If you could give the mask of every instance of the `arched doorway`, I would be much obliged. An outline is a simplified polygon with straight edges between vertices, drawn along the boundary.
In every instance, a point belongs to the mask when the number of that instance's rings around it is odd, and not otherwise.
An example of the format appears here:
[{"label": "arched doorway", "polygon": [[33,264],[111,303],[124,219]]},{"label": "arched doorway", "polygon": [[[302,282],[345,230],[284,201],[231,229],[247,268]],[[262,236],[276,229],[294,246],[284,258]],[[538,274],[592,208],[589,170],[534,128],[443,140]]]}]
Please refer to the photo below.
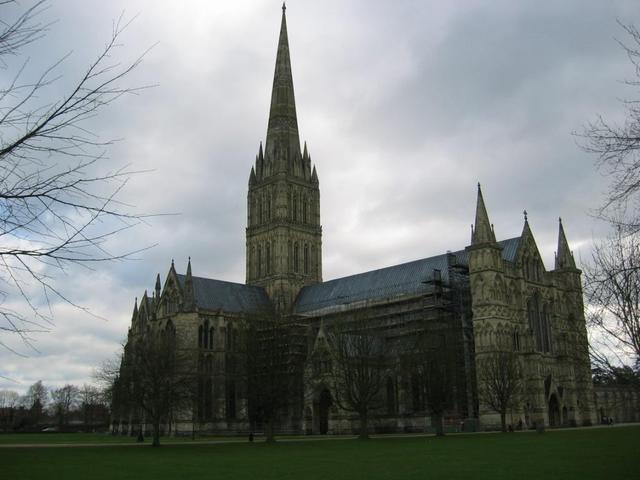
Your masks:
[{"label": "arched doorway", "polygon": [[329,390],[325,388],[321,391],[319,399],[318,411],[319,415],[319,434],[327,434],[329,429],[329,410],[332,405],[332,399]]},{"label": "arched doorway", "polygon": [[561,420],[559,403],[556,395],[554,392],[549,399],[548,409],[549,425],[551,427],[555,427],[560,426]]}]

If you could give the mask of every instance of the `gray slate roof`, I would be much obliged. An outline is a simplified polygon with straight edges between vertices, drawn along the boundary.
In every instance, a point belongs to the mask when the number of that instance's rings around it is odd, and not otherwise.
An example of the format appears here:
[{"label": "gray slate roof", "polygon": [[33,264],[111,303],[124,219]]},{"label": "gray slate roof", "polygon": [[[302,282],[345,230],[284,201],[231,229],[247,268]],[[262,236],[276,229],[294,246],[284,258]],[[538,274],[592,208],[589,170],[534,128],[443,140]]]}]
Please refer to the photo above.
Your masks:
[{"label": "gray slate roof", "polygon": [[[440,255],[328,281],[303,288],[297,297],[294,308],[295,313],[305,313],[320,310],[332,311],[338,309],[343,305],[372,300],[398,300],[404,297],[426,293],[433,287],[428,282],[433,279],[433,270],[441,270],[441,280],[446,284],[449,280],[448,275],[450,262],[454,264],[468,265],[468,254],[464,249],[453,253]],[[514,262],[520,241],[520,236],[499,242],[503,249],[502,254],[503,259]]]},{"label": "gray slate roof", "polygon": [[[270,306],[270,301],[265,290],[261,287],[254,286],[212,279],[198,277],[194,276],[193,281],[196,305],[200,308],[208,310],[221,310],[227,312],[234,312],[256,313],[261,309]],[[184,287],[185,279],[185,275],[179,274],[177,276],[182,287]]]}]

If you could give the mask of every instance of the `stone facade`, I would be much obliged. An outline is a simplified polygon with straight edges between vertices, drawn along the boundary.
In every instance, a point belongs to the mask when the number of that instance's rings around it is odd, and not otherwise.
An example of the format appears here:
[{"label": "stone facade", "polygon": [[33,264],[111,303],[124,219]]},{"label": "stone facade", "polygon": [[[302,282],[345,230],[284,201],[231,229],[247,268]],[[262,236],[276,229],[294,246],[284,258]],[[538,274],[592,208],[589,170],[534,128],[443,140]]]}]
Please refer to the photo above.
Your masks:
[{"label": "stone facade", "polygon": [[[175,413],[164,428],[173,432],[237,433],[252,430],[244,352],[240,349],[248,318],[270,311],[304,333],[300,391],[289,392],[294,404],[284,416],[280,429],[301,433],[350,433],[357,428],[357,418],[335,405],[335,387],[330,380],[331,345],[325,331],[335,323],[365,316],[369,327],[400,348],[418,332],[427,332],[448,372],[449,403],[444,422],[451,429],[497,428],[501,419],[479,398],[477,364],[497,350],[515,352],[524,374],[524,390],[509,411],[509,423],[525,427],[593,424],[597,419],[590,370],[580,276],[560,222],[556,262],[553,270],[546,271],[526,217],[521,235],[497,242],[479,185],[472,243],[465,249],[323,283],[319,180],[306,146],[300,148],[285,14],[283,9],[266,142],[259,150],[248,180],[245,285],[193,276],[189,260],[185,276],[176,273],[173,261],[163,286],[158,275],[153,295],[145,294],[134,308],[128,342],[143,341],[146,333],[172,325],[176,329],[176,348],[193,353],[193,368],[199,372],[198,397],[192,409]],[[375,431],[423,431],[430,428],[429,407],[411,372],[399,367],[401,358],[389,362],[384,391],[379,392],[385,406],[373,413],[371,427]],[[132,411],[117,419],[123,432],[142,420]]]}]

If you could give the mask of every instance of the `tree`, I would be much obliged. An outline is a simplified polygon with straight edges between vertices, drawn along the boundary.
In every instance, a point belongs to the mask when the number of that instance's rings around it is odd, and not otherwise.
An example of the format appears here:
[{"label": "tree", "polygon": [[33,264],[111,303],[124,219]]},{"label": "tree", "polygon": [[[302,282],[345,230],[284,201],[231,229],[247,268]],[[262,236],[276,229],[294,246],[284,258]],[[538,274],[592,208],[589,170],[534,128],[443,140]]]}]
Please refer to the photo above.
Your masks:
[{"label": "tree", "polygon": [[[60,82],[62,67],[69,54],[57,60],[34,77],[29,79],[27,61],[21,57],[24,47],[43,38],[53,23],[44,24],[39,20],[48,6],[48,0],[40,0],[21,13],[15,10],[21,8],[15,1],[0,1],[0,68],[16,73],[3,76],[0,93],[0,330],[6,338],[0,338],[0,345],[16,352],[11,342],[18,337],[27,347],[34,348],[30,340],[32,333],[47,331],[52,324],[50,302],[55,298],[89,312],[73,302],[56,283],[54,275],[75,264],[89,268],[96,263],[129,257],[133,252],[110,252],[107,243],[113,236],[138,223],[143,217],[118,200],[118,196],[133,172],[126,167],[117,167],[107,161],[106,152],[113,141],[101,139],[91,128],[90,120],[119,98],[141,90],[121,85],[124,78],[139,65],[142,57],[122,65],[112,60],[120,44],[120,38],[127,25],[120,18],[114,25],[111,37],[104,48],[80,76],[66,88]],[[10,297],[22,298],[22,306],[16,307],[2,302]]]},{"label": "tree", "polygon": [[42,416],[43,411],[47,404],[48,398],[48,389],[40,380],[30,386],[25,396],[24,400],[25,406],[29,409],[31,420],[34,425],[38,425]]},{"label": "tree", "polygon": [[91,428],[98,424],[104,424],[108,423],[108,402],[104,392],[92,385],[84,384],[82,388],[79,391],[79,400],[83,421],[85,428]]},{"label": "tree", "polygon": [[600,346],[604,348],[604,352],[594,352],[597,366],[611,370],[612,362],[611,355],[615,355],[617,362],[623,364],[631,359],[636,365],[640,365],[640,243],[637,235],[624,235],[621,228],[616,233],[594,247],[591,263],[584,268],[584,291],[589,307],[587,319],[590,326],[595,329]]},{"label": "tree", "polygon": [[435,428],[437,436],[444,436],[444,414],[451,403],[451,390],[449,369],[442,336],[435,332],[427,330],[426,325],[424,330],[409,340],[404,361],[404,367],[411,380],[413,392],[425,405],[431,417],[432,424]]},{"label": "tree", "polygon": [[7,432],[13,424],[15,413],[18,406],[19,396],[17,392],[9,390],[0,390],[0,430]]},{"label": "tree", "polygon": [[69,415],[74,408],[77,407],[79,399],[80,391],[75,385],[68,384],[58,389],[52,390],[51,394],[53,411],[58,420],[58,424],[61,429],[68,425]]},{"label": "tree", "polygon": [[[615,225],[622,227],[625,231],[634,233],[640,231],[640,99],[623,100],[626,111],[626,118],[621,125],[607,120],[600,116],[594,121],[587,124],[579,135],[583,140],[582,146],[586,151],[597,155],[597,167],[612,179],[606,200],[598,212],[601,218],[605,219]],[[635,79],[624,82],[631,87],[640,87],[640,33],[634,25],[618,22],[627,35],[627,42],[618,42],[625,52],[635,71]]]},{"label": "tree", "polygon": [[332,354],[332,362],[331,375],[335,388],[335,401],[338,407],[344,410],[357,413],[360,423],[359,439],[368,439],[369,418],[372,412],[383,407],[384,403],[381,397],[381,393],[385,385],[386,373],[389,368],[389,363],[391,352],[386,338],[369,325],[367,321],[368,317],[364,312],[358,312],[353,317],[336,321],[329,330],[328,338]]},{"label": "tree", "polygon": [[137,338],[131,339],[125,348],[122,365],[119,372],[103,372],[103,377],[112,376],[114,393],[115,409],[121,408],[125,410],[137,409],[144,415],[143,422],[152,424],[154,448],[160,446],[161,424],[169,422],[173,413],[194,406],[194,386],[197,381],[196,363],[192,356],[176,347],[175,327],[170,322],[163,330],[151,331]]},{"label": "tree", "polygon": [[260,423],[264,424],[266,441],[275,442],[275,427],[280,417],[287,413],[302,395],[302,350],[304,346],[304,332],[299,325],[287,321],[281,316],[271,311],[264,310],[259,314],[249,317],[245,333],[246,347],[246,365],[249,412],[252,425]]},{"label": "tree", "polygon": [[506,432],[506,412],[516,404],[523,389],[522,374],[519,362],[515,353],[507,351],[498,351],[487,354],[480,359],[477,366],[478,374],[478,394],[480,401],[492,410],[500,414],[502,432]]}]

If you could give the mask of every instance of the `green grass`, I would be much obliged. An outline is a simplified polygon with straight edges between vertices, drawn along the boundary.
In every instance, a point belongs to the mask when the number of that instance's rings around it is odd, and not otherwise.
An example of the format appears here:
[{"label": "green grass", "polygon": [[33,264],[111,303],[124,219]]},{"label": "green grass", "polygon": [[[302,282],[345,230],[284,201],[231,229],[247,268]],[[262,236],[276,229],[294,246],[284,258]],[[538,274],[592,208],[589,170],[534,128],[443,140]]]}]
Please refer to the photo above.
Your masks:
[{"label": "green grass", "polygon": [[368,479],[491,479],[599,479],[640,478],[640,427],[617,427],[611,428],[559,431],[549,431],[542,435],[534,433],[453,435],[447,437],[379,438],[363,442],[356,440],[283,441],[273,445],[248,443],[217,445],[169,445],[156,449],[148,447],[0,448],[0,462],[3,479],[136,479],[263,479]]}]

